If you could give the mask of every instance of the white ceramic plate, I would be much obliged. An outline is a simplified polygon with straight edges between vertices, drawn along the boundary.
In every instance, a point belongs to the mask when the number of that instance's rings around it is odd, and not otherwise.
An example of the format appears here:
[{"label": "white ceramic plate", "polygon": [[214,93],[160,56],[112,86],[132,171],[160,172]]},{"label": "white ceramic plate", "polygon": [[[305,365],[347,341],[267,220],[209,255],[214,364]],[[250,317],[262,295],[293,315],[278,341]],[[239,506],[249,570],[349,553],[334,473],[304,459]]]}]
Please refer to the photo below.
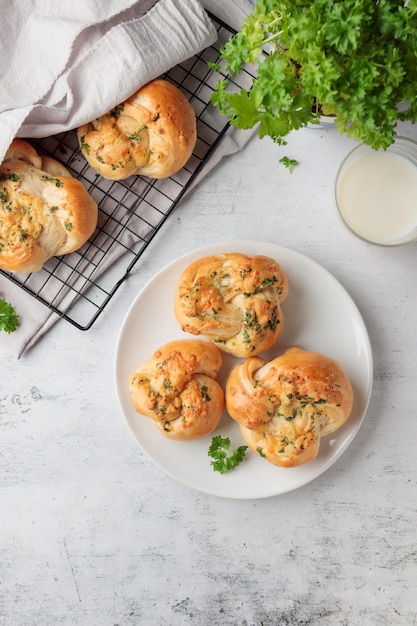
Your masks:
[{"label": "white ceramic plate", "polygon": [[[115,381],[121,410],[133,435],[142,448],[161,469],[176,480],[199,491],[218,496],[240,499],[255,499],[286,493],[307,484],[328,469],[349,446],[361,425],[370,399],[373,377],[372,354],[368,334],[362,318],[350,296],[335,278],[319,264],[302,254],[284,247],[255,241],[243,242],[232,241],[219,243],[198,249],[179,258],[159,272],[141,291],[132,304],[123,323],[117,345],[115,359]],[[167,439],[158,431],[151,420],[137,413],[131,403],[128,386],[129,377],[141,363],[149,358],[158,347],[174,339],[192,337],[181,330],[173,314],[173,304],[176,284],[183,269],[198,258],[223,252],[240,252],[251,255],[262,254],[273,258],[283,267],[288,279],[290,293],[282,306],[285,318],[283,333],[275,346],[263,354],[269,361],[293,344],[323,353],[337,360],[345,369],[353,385],[355,399],[352,414],[345,424],[334,434],[322,439],[319,455],[313,462],[297,468],[281,468],[274,466],[248,450],[244,462],[231,471],[223,475],[213,471],[207,451],[214,434],[230,437],[233,448],[243,444],[237,425],[225,412],[217,429],[205,438],[192,442],[179,442]],[[225,353],[218,381],[223,385],[231,369],[239,360]]]}]

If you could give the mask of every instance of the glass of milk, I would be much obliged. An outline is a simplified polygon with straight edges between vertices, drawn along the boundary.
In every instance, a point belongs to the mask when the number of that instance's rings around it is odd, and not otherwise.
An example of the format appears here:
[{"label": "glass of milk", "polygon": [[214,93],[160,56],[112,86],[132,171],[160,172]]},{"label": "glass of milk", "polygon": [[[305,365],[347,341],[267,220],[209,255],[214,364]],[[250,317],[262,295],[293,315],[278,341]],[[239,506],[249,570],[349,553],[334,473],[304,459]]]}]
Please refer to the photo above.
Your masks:
[{"label": "glass of milk", "polygon": [[347,155],[340,167],[336,178],[335,193],[336,206],[341,219],[351,232],[364,241],[383,246],[397,246],[417,241],[417,142],[404,137],[397,137],[394,143],[386,150],[375,150],[362,143]]}]

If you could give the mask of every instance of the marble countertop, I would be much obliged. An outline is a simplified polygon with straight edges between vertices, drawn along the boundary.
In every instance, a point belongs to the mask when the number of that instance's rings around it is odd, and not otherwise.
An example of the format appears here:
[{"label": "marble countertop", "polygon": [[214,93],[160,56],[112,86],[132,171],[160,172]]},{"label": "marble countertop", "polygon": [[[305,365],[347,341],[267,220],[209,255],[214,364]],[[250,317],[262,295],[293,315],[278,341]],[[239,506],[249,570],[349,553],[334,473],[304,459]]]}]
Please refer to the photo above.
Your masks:
[{"label": "marble countertop", "polygon": [[[254,137],[242,151],[224,160],[175,209],[126,282],[91,329],[83,333],[62,319],[20,360],[1,349],[0,434],[0,624],[6,626],[137,626],[215,625],[236,626],[374,626],[417,624],[417,573],[416,534],[417,520],[416,321],[417,301],[416,244],[389,250],[364,244],[349,234],[337,220],[332,207],[333,184],[338,165],[354,144],[333,129],[306,128],[291,135],[285,148]],[[132,437],[120,412],[115,389],[113,367],[116,342],[126,312],[139,290],[163,267],[183,253],[208,244],[232,239],[265,241],[295,249],[320,263],[338,279],[355,301],[369,330],[374,360],[374,385],[369,410],[352,444],[330,469],[307,485],[284,495],[254,500],[232,500],[203,494],[175,481],[154,464]],[[291,173],[278,162],[284,154],[301,162]],[[417,139],[417,129],[405,125],[400,131]]]}]

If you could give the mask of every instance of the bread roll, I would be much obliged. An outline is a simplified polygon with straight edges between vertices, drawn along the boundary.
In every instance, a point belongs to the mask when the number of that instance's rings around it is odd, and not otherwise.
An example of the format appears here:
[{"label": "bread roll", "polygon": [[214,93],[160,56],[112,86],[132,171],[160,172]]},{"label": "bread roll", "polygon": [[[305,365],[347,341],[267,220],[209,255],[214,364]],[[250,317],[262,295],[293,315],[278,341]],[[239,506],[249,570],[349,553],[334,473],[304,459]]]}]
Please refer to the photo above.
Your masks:
[{"label": "bread roll", "polygon": [[122,180],[134,175],[141,175],[156,179],[166,178],[178,172],[190,158],[196,143],[196,118],[193,108],[184,94],[176,87],[167,81],[160,79],[156,79],[143,86],[133,95],[110,112],[91,122],[80,127],[77,132],[81,151],[91,166],[103,177],[113,180]]},{"label": "bread roll", "polygon": [[198,439],[210,433],[219,423],[224,407],[224,392],[215,379],[222,364],[221,352],[214,346],[206,341],[190,339],[188,340],[175,340],[162,346],[130,376],[129,383],[130,394],[135,410],[152,419],[162,434],[169,438],[188,441]]},{"label": "bread roll", "polygon": [[196,335],[203,335],[213,341],[221,350],[239,357],[244,357],[256,355],[271,347],[279,337],[282,332],[284,317],[280,306],[288,294],[288,285],[286,277],[282,269],[274,259],[262,255],[250,256],[239,253],[226,253],[199,259],[188,266],[183,272],[177,284],[174,306],[174,313],[183,331]]},{"label": "bread roll", "polygon": [[6,154],[0,169],[0,267],[8,272],[27,273],[38,271],[50,257],[64,255],[79,249],[93,233],[97,225],[98,207],[81,182],[71,176],[64,166],[52,158],[40,156],[30,144],[20,139],[15,139]]},{"label": "bread roll", "polygon": [[295,467],[311,461],[318,455],[321,437],[332,433],[342,426],[351,413],[353,402],[353,391],[350,381],[341,366],[334,360],[320,353],[303,350],[295,345],[282,355],[269,362],[260,357],[253,357],[238,365],[232,371],[226,385],[226,405],[229,415],[239,423],[241,434],[248,447],[274,465],[285,467]]}]

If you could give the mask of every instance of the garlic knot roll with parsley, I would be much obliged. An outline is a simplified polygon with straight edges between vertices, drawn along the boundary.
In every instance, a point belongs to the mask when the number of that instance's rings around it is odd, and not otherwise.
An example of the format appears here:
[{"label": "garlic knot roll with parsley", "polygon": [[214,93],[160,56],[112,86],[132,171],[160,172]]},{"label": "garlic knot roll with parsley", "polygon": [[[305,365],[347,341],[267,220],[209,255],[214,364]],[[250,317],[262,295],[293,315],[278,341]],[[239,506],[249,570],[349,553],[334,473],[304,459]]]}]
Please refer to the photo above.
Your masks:
[{"label": "garlic knot roll with parsley", "polygon": [[156,179],[166,178],[175,174],[185,165],[191,156],[197,140],[196,117],[193,107],[183,92],[167,80],[155,79],[140,88],[129,98],[104,115],[77,129],[80,149],[83,155],[94,170],[105,178],[112,180],[124,180],[134,174]]},{"label": "garlic knot roll with parsley", "polygon": [[190,264],[183,272],[177,284],[174,306],[175,316],[183,331],[196,335],[202,335],[210,339],[223,351],[238,357],[245,357],[257,355],[271,347],[281,335],[284,319],[281,304],[288,295],[288,282],[283,270],[274,259],[261,255],[249,256],[239,253],[226,253],[202,258]]},{"label": "garlic knot roll with parsley", "polygon": [[14,139],[5,156],[0,168],[0,268],[13,273],[25,274],[39,271],[51,257],[69,254],[81,248],[95,231],[98,217],[98,206],[81,182],[77,179],[58,161],[50,157],[40,155],[32,145],[22,139]]},{"label": "garlic knot roll with parsley", "polygon": [[220,421],[224,407],[224,392],[215,379],[222,364],[222,356],[217,347],[204,340],[186,339],[171,341],[157,349],[151,358],[139,366],[129,379],[129,387],[132,403],[137,412],[152,419],[162,434],[169,438],[188,441],[201,438],[213,431]]},{"label": "garlic knot roll with parsley", "polygon": [[292,346],[281,355],[269,362],[260,357],[252,357],[233,368],[226,385],[226,405],[228,413],[239,425],[242,436],[249,448],[274,465],[285,467],[295,467],[313,461],[319,452],[321,437],[331,434],[341,427],[350,416],[353,404],[353,391],[351,383],[344,369],[334,360],[320,353],[304,350],[297,346]]}]

